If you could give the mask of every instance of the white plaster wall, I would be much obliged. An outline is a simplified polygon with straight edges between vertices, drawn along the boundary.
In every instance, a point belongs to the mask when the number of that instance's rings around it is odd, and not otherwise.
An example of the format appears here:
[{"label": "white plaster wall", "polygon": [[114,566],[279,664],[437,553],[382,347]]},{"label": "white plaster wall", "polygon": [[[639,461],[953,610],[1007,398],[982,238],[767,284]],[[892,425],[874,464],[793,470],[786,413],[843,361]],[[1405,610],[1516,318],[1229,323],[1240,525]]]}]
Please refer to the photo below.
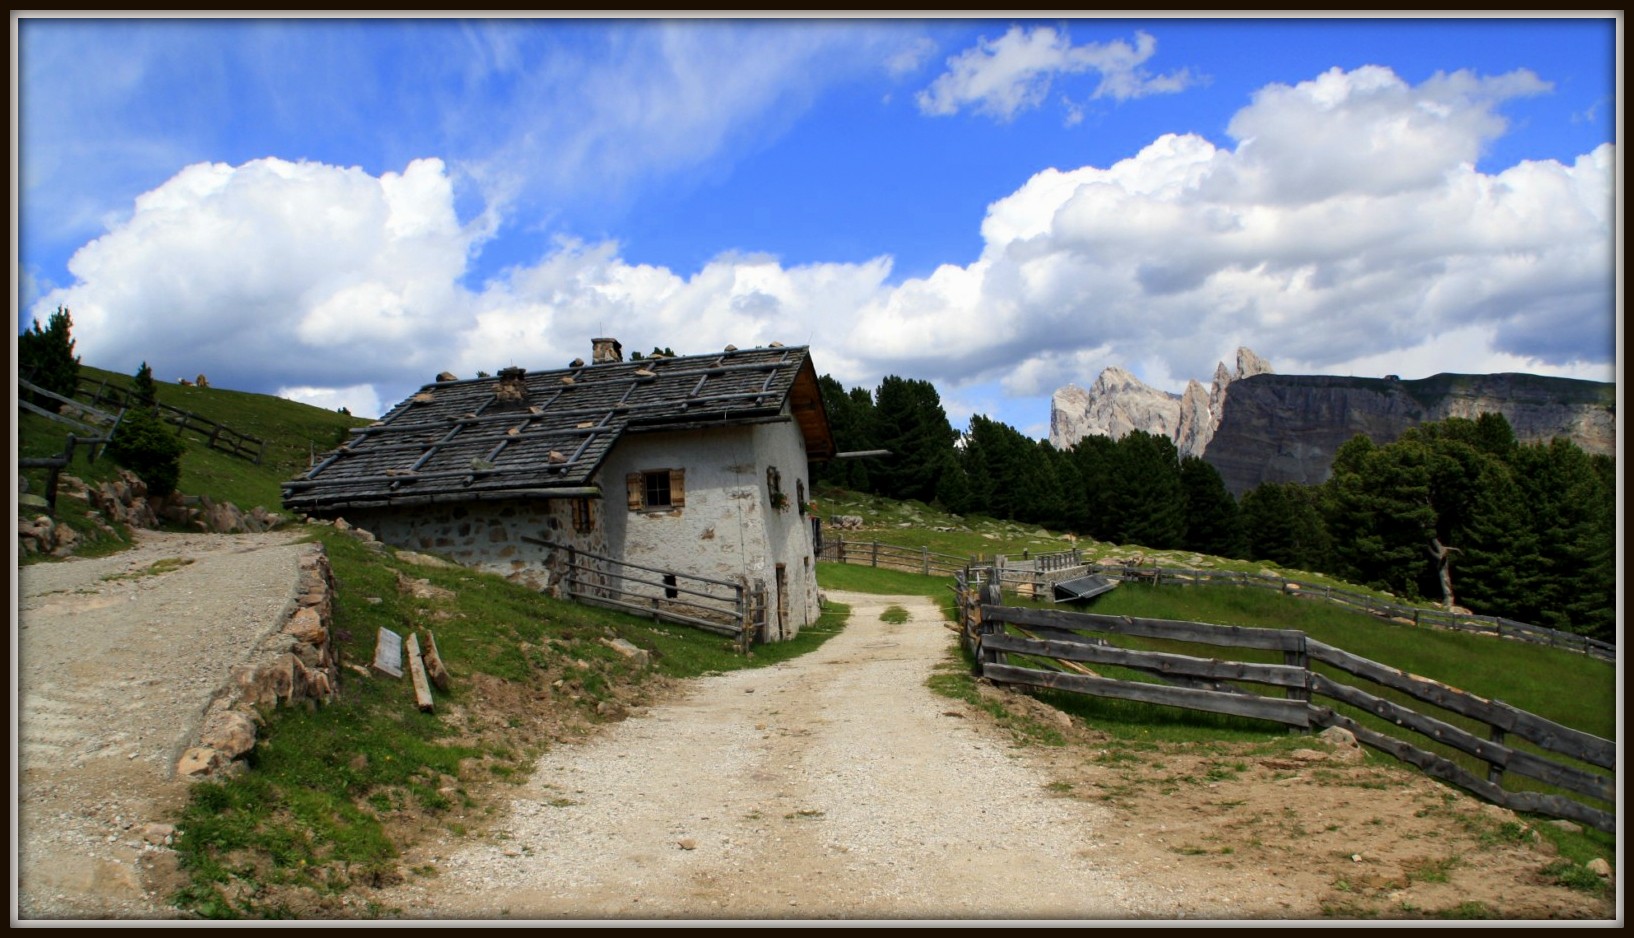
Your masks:
[{"label": "white plaster wall", "polygon": [[[778,639],[775,564],[786,565],[789,588],[783,637],[791,637],[820,614],[808,521],[799,514],[796,503],[797,481],[809,489],[805,451],[798,426],[793,421],[713,430],[626,434],[604,464],[599,476],[605,496],[607,541],[614,554],[635,563],[731,581],[743,576],[766,583],[770,639]],[[628,511],[624,485],[627,473],[676,468],[685,469],[684,507],[673,511]],[[778,467],[788,506],[780,512],[771,506],[766,482],[768,465]]]}]

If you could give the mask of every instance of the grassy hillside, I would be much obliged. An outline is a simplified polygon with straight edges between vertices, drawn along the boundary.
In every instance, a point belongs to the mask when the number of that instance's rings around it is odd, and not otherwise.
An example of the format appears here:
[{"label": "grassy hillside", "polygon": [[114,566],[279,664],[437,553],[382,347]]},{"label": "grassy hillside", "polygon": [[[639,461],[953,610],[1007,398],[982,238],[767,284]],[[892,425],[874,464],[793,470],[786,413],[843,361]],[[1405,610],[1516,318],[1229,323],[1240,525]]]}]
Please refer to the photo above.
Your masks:
[{"label": "grassy hillside", "polygon": [[[366,425],[369,421],[277,397],[222,388],[202,388],[159,383],[157,390],[159,403],[184,410],[266,442],[260,465],[207,447],[205,439],[194,433],[183,433],[187,448],[182,458],[179,491],[188,496],[205,495],[216,501],[228,501],[246,510],[259,506],[281,512],[281,484],[305,471],[312,455],[334,447],[345,439],[349,428]],[[72,427],[29,413],[19,413],[17,429],[20,457],[60,456]],[[107,457],[91,461],[89,452],[81,446],[67,472],[93,483],[117,478],[117,466]],[[66,501],[58,504],[65,521],[93,541],[92,550],[113,546],[94,536],[96,528],[76,513],[76,504]],[[83,365],[80,374],[88,381],[128,389],[131,377]],[[35,469],[25,473],[33,492],[43,491],[45,471]]]}]

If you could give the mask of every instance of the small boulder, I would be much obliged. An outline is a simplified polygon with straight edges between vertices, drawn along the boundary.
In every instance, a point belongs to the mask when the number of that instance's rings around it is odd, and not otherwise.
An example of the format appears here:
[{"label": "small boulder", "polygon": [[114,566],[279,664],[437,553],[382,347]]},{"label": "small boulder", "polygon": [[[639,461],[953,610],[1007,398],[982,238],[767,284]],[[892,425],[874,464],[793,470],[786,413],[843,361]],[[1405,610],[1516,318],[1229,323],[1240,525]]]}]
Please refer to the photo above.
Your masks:
[{"label": "small boulder", "polygon": [[218,751],[230,758],[235,758],[250,751],[256,743],[256,727],[254,721],[244,713],[233,711],[219,711],[207,719],[200,735],[200,745]]}]

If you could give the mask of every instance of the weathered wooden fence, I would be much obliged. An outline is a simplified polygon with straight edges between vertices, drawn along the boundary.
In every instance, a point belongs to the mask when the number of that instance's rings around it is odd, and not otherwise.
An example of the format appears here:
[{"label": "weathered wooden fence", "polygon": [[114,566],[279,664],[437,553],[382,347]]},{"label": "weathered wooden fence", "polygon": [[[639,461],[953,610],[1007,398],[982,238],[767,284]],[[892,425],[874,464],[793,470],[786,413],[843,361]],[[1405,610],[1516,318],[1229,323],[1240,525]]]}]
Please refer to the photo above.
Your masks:
[{"label": "weathered wooden fence", "polygon": [[[1303,732],[1315,726],[1342,726],[1355,734],[1358,740],[1490,801],[1512,809],[1572,819],[1608,831],[1615,830],[1616,779],[1594,769],[1616,770],[1616,744],[1504,704],[1380,664],[1309,638],[1304,632],[1091,614],[1002,605],[1002,592],[989,580],[979,585],[961,574],[955,587],[962,641],[973,654],[978,675],[997,681],[1273,721]],[[1134,637],[1233,649],[1252,649],[1281,656],[1281,662],[1240,661],[1114,646],[1106,636]],[[1485,736],[1340,679],[1341,675],[1356,677],[1484,727]],[[1360,722],[1362,713],[1420,735],[1444,751],[1438,752]],[[1501,786],[1505,773],[1526,777],[1570,794],[1511,791]],[[1115,666],[1143,677],[1132,679],[1105,677],[1087,666],[1092,664]],[[1484,779],[1445,753],[1461,753],[1486,766]],[[1325,698],[1358,712],[1355,718],[1314,700]],[[1519,749],[1509,742],[1511,735],[1548,754]],[[1592,802],[1610,803],[1611,811]]]},{"label": "weathered wooden fence", "polygon": [[749,582],[746,577],[737,582],[639,565],[537,538],[523,537],[525,541],[552,549],[549,567],[556,573],[563,595],[576,601],[631,612],[731,637],[745,654],[764,635],[767,621],[767,593],[764,581]]},{"label": "weathered wooden fence", "polygon": [[840,535],[825,539],[817,556],[818,560],[890,569],[930,576],[951,576],[969,566],[970,557],[934,552],[927,547],[910,548],[886,544],[875,541],[846,541]]},{"label": "weathered wooden fence", "polygon": [[[203,417],[160,402],[157,406],[160,417],[166,422],[176,426],[178,436],[185,432],[193,434],[210,448],[260,465],[264,457],[265,441]],[[94,404],[110,403],[122,408],[131,407],[132,395],[129,389],[109,384],[106,380],[96,381],[82,377],[77,390]]]},{"label": "weathered wooden fence", "polygon": [[61,471],[71,464],[77,447],[86,446],[90,448],[91,458],[95,460],[99,446],[104,448],[109,440],[105,437],[82,438],[70,433],[66,438],[64,452],[58,456],[18,458],[18,466],[20,470],[42,468],[47,470],[46,489],[43,497],[48,514],[55,516],[55,507]]},{"label": "weathered wooden fence", "polygon": [[1288,595],[1334,603],[1414,626],[1431,626],[1483,634],[1574,651],[1609,661],[1616,661],[1616,645],[1576,633],[1533,625],[1506,618],[1462,613],[1400,604],[1374,596],[1331,586],[1290,580],[1276,575],[1225,571],[1101,564],[1090,564],[1091,570],[1126,581],[1144,582],[1160,585],[1233,585],[1277,591]]}]

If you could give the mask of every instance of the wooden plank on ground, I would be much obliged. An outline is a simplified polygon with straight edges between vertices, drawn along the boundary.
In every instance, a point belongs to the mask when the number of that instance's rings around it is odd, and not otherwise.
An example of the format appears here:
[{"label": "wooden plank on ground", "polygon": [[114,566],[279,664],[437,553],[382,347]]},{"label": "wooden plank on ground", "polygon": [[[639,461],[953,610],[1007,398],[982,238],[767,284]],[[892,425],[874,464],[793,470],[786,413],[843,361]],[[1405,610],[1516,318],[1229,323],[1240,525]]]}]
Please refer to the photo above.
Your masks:
[{"label": "wooden plank on ground", "polygon": [[380,627],[377,634],[377,643],[373,665],[374,670],[400,679],[403,675],[402,667],[403,649],[402,637],[392,630]]},{"label": "wooden plank on ground", "polygon": [[417,706],[420,711],[428,713],[433,711],[434,705],[416,634],[411,632],[407,639],[408,658],[415,697]]},{"label": "wooden plank on ground", "polygon": [[440,691],[447,692],[450,686],[450,677],[440,657],[433,633],[428,630],[426,634],[426,642],[423,652],[423,658],[427,674],[434,686]]}]

